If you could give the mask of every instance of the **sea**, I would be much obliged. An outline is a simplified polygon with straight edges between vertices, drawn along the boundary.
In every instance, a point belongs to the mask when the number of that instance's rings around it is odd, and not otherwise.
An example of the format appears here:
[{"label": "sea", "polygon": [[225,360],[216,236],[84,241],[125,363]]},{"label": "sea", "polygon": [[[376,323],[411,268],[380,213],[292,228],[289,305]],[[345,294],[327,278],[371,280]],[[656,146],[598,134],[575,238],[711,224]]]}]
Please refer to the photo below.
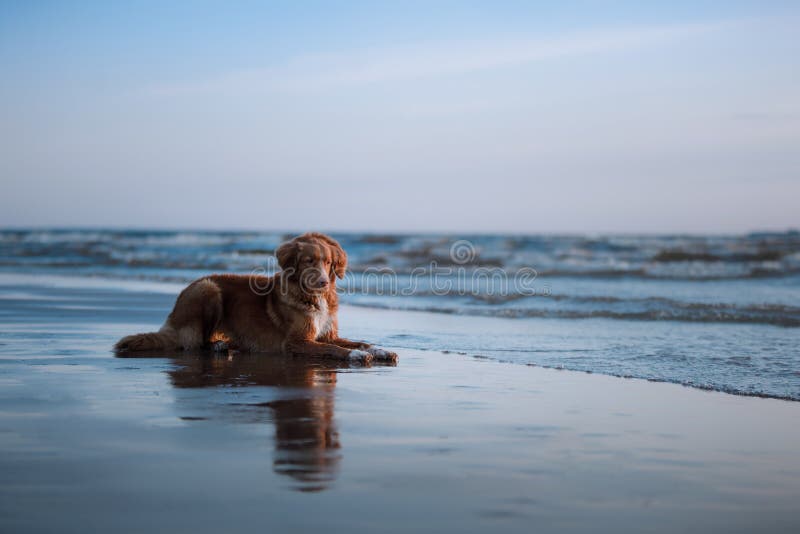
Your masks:
[{"label": "sea", "polygon": [[[692,387],[738,394],[800,401],[800,231],[738,235],[515,235],[332,233],[348,253],[348,272],[338,285],[342,303],[372,309],[390,309],[442,318],[414,328],[413,321],[380,333],[380,341],[393,347],[461,353],[504,362],[677,383]],[[295,234],[275,231],[196,231],[65,229],[17,229],[0,231],[0,322],[9,319],[15,310],[37,296],[26,280],[70,279],[89,284],[112,284],[132,291],[147,288],[177,295],[181,285],[210,273],[270,274],[279,269],[274,257],[275,248]],[[80,304],[84,313],[103,315],[102,305],[93,310],[90,298],[79,302],[63,302],[64,310]]]}]

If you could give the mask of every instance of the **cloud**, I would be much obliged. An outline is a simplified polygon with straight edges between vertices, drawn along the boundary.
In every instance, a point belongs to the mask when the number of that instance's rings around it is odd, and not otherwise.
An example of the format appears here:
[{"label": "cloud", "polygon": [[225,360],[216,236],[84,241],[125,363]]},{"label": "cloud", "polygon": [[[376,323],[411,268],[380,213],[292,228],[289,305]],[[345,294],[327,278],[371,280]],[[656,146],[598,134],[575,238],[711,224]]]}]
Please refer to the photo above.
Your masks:
[{"label": "cloud", "polygon": [[654,44],[674,42],[696,35],[716,31],[732,24],[731,22],[713,22],[623,29],[578,33],[557,38],[533,40],[501,40],[447,43],[430,43],[426,45],[368,51],[351,51],[346,53],[306,55],[293,58],[282,65],[231,72],[200,81],[158,84],[147,88],[148,94],[160,96],[177,96],[190,94],[247,93],[270,91],[302,91],[461,74],[558,58],[632,49]]}]

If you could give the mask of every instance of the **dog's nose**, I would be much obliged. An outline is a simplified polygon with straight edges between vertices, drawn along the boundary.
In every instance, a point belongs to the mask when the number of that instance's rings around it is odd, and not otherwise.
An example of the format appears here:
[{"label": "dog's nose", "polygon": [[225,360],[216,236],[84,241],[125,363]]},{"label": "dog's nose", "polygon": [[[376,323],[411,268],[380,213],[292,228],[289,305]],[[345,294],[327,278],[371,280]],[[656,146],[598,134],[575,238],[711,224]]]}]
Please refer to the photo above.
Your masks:
[{"label": "dog's nose", "polygon": [[328,284],[328,280],[326,279],[322,279],[322,278],[317,281],[317,287],[322,288],[326,287]]}]

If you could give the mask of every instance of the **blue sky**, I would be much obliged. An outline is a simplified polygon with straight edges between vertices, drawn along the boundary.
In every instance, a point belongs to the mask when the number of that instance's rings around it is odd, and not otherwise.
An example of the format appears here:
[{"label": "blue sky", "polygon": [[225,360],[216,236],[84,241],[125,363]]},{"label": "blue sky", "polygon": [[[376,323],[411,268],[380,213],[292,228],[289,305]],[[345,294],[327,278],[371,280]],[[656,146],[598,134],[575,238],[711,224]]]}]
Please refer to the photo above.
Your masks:
[{"label": "blue sky", "polygon": [[0,175],[3,181],[0,226],[85,226],[491,232],[735,232],[800,227],[797,206],[800,190],[800,5],[790,2],[174,2],[0,2]]}]

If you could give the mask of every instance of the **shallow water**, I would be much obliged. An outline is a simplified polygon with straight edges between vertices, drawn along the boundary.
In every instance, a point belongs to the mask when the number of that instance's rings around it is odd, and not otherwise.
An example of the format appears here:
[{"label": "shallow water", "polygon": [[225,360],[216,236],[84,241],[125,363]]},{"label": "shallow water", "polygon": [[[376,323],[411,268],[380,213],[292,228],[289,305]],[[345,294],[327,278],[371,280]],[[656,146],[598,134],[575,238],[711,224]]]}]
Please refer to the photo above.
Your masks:
[{"label": "shallow water", "polygon": [[[350,255],[350,272],[340,285],[343,302],[367,308],[426,312],[463,317],[452,330],[424,332],[415,327],[406,337],[386,339],[413,348],[458,351],[500,360],[665,381],[735,393],[800,400],[800,233],[735,236],[463,236],[336,234]],[[37,308],[38,289],[27,289],[25,276],[43,276],[53,280],[67,275],[67,285],[83,284],[91,290],[73,292],[72,300],[56,305],[64,313],[90,316],[103,311],[99,304],[85,301],[97,287],[116,288],[144,281],[147,289],[176,295],[183,283],[213,271],[271,272],[276,268],[272,252],[286,236],[279,233],[241,232],[210,232],[33,230],[0,232],[0,298],[7,308]],[[485,331],[484,322],[466,320],[468,316],[506,318]],[[0,317],[10,315],[0,307]],[[522,279],[519,273],[536,275]]]},{"label": "shallow water", "polygon": [[[525,333],[523,321],[343,307],[340,318],[344,335],[380,341],[400,351],[398,367],[342,367],[332,362],[259,355],[164,354],[148,358],[115,358],[109,347],[121,335],[151,327],[163,318],[175,295],[129,282],[123,290],[101,280],[43,278],[21,284],[18,276],[12,298],[3,301],[0,325],[0,532],[109,532],[332,531],[587,532],[669,532],[693,530],[736,532],[790,532],[800,525],[796,507],[800,494],[800,404],[769,399],[754,399],[648,382],[533,368],[471,357],[407,348],[415,345],[472,343],[490,350],[499,341],[511,346]],[[553,355],[564,349],[574,354],[614,320],[587,321],[575,336],[574,321],[545,320],[536,336],[548,333]]]}]

